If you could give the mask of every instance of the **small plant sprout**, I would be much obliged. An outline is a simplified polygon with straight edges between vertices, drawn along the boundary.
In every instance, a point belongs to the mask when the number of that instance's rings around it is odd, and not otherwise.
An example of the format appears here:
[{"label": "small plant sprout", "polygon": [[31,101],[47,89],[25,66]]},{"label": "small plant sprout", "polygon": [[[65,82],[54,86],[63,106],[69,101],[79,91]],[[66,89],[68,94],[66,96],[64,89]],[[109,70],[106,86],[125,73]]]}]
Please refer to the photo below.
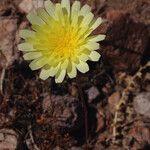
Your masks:
[{"label": "small plant sprout", "polygon": [[77,75],[77,70],[81,72],[81,73],[85,73],[89,71],[89,67],[87,63],[88,60],[93,61],[98,61],[101,55],[95,50],[99,49],[99,41],[105,40],[105,35],[100,34],[98,35],[91,35],[92,32],[102,23],[102,19],[100,18],[95,19],[90,7],[87,4],[82,7],[80,1],[75,1],[71,7],[70,0],[62,0],[61,3],[57,3],[55,4],[48,0],[44,2],[44,8],[40,8],[35,11],[37,12],[32,12],[27,15],[27,19],[30,21],[32,30],[25,29],[20,31],[20,36],[26,41],[18,45],[18,49],[24,52],[23,56],[25,60],[32,60],[29,66],[32,70],[36,70],[41,68],[40,77],[41,79],[45,80],[49,77],[55,77],[55,82],[60,83],[63,81],[66,74],[71,78],[75,78]]}]

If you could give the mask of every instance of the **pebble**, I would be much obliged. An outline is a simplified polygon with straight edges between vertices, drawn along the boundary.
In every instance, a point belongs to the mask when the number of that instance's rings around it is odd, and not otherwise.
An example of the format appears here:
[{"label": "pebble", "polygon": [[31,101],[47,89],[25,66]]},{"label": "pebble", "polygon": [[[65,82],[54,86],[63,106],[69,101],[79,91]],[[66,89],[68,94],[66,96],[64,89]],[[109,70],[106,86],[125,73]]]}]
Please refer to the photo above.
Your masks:
[{"label": "pebble", "polygon": [[134,103],[133,101],[135,111],[139,114],[144,115],[142,116],[149,117],[150,119],[150,92],[143,92],[139,94],[134,98]]},{"label": "pebble", "polygon": [[18,142],[17,141],[18,137],[17,133],[13,130],[12,129],[8,129],[4,128],[5,129],[1,129],[0,132],[0,150],[7,150],[5,149],[12,150],[16,150]]},{"label": "pebble", "polygon": [[93,86],[86,91],[86,92],[88,96],[88,99],[90,103],[100,95],[100,93],[98,89],[96,88],[98,87]]},{"label": "pebble", "polygon": [[120,97],[120,93],[119,92],[115,92],[108,98],[109,108],[110,112],[113,113],[115,112],[116,105],[119,103]]}]

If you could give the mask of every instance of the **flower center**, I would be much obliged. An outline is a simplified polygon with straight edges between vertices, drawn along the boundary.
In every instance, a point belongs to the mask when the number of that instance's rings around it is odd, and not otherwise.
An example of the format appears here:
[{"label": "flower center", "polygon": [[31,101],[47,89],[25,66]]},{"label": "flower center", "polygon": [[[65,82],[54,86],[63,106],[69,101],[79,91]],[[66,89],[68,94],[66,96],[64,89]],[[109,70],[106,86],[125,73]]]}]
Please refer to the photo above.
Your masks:
[{"label": "flower center", "polygon": [[70,26],[72,25],[65,26],[65,27],[61,25],[56,25],[54,29],[52,30],[50,35],[49,36],[49,45],[51,50],[58,55],[58,57],[62,58],[66,58],[70,57],[74,54],[75,50],[78,45],[78,38],[77,33],[73,27]]}]

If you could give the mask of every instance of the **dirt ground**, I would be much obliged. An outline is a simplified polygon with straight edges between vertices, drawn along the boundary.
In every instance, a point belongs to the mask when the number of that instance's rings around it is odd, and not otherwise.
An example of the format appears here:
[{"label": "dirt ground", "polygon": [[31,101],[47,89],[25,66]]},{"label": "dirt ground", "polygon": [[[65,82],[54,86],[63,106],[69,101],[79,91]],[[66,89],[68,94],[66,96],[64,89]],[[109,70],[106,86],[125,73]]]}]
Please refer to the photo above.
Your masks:
[{"label": "dirt ground", "polygon": [[[62,84],[56,84],[52,78],[42,81],[38,76],[40,71],[31,71],[28,65],[30,63],[23,60],[22,53],[18,50],[16,45],[23,41],[18,34],[20,29],[28,28],[30,25],[26,18],[27,13],[34,9],[42,6],[44,0],[0,0],[0,150],[93,150],[150,150],[150,0],[79,0],[84,4],[86,3],[90,5],[95,16],[101,16],[105,21],[94,33],[98,34],[102,33],[106,34],[106,39],[100,43],[102,47],[98,50],[102,56],[99,62],[93,63],[89,62],[90,71],[84,75],[79,73],[78,80],[74,79],[70,80],[67,76]],[[80,82],[80,89],[76,83]]]}]

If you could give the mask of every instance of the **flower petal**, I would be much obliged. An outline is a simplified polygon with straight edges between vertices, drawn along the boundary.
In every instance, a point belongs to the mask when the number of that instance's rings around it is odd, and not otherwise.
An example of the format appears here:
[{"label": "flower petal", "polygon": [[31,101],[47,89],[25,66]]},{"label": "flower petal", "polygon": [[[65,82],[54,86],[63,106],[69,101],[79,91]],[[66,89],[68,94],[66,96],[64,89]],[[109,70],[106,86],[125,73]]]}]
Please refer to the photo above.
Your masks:
[{"label": "flower petal", "polygon": [[60,22],[61,23],[64,25],[65,24],[64,19],[63,13],[62,9],[61,4],[57,3],[55,9],[55,14],[58,21],[59,18]]},{"label": "flower petal", "polygon": [[77,75],[77,71],[76,67],[74,63],[70,63],[70,69],[68,66],[67,71],[67,73],[70,78],[75,78]]},{"label": "flower petal", "polygon": [[83,14],[83,16],[87,14],[91,11],[91,7],[86,4],[87,5],[85,5],[81,8],[80,15],[82,16]]},{"label": "flower petal", "polygon": [[18,45],[18,50],[23,51],[37,51],[32,47],[34,46],[28,43],[22,43]]},{"label": "flower petal", "polygon": [[85,48],[82,50],[83,55],[84,54],[89,55],[91,52],[89,49]]},{"label": "flower petal", "polygon": [[89,71],[89,67],[87,63],[82,61],[79,61],[81,62],[77,65],[76,66],[78,70],[82,73],[87,73],[85,72]]},{"label": "flower petal", "polygon": [[80,2],[79,1],[75,1],[72,6],[71,13],[71,19],[72,25],[76,25],[78,23],[78,19],[80,8]]},{"label": "flower petal", "polygon": [[92,25],[90,28],[90,29],[95,30],[102,22],[102,18],[101,17],[97,18],[97,19]]},{"label": "flower petal", "polygon": [[85,26],[89,25],[92,20],[94,16],[91,12],[87,14],[86,14],[81,24],[81,27],[85,27]]},{"label": "flower petal", "polygon": [[98,35],[89,37],[89,40],[88,41],[92,42],[96,42],[101,41],[105,39],[106,35],[100,34]]},{"label": "flower petal", "polygon": [[32,61],[29,65],[29,66],[31,69],[32,70],[36,70],[41,68],[46,64],[46,60],[48,60],[44,57],[41,58],[37,59],[36,59]]},{"label": "flower petal", "polygon": [[98,61],[101,55],[97,52],[96,51],[92,51],[90,55],[89,56],[92,61]]},{"label": "flower petal", "polygon": [[70,15],[70,0],[62,0],[61,3],[62,8],[65,8],[67,11],[69,17]]},{"label": "flower petal", "polygon": [[31,60],[36,59],[42,56],[42,53],[40,52],[30,52],[25,54],[24,53],[23,58],[26,60]]},{"label": "flower petal", "polygon": [[29,20],[31,24],[41,25],[45,24],[43,20],[34,13],[32,12],[27,15],[27,19]]},{"label": "flower petal", "polygon": [[44,2],[44,5],[46,10],[50,16],[54,17],[55,15],[55,5],[49,0],[48,0]]},{"label": "flower petal", "polygon": [[66,69],[68,66],[69,60],[67,58],[61,65],[61,69]]},{"label": "flower petal", "polygon": [[43,68],[40,73],[40,78],[44,80],[45,80],[49,77],[51,76],[52,77],[56,74],[60,66],[59,64],[58,66],[54,68],[52,67],[48,69],[45,69]]},{"label": "flower petal", "polygon": [[24,30],[20,30],[19,35],[20,37],[25,39],[31,37],[35,36],[35,32],[27,29],[22,29]]},{"label": "flower petal", "polygon": [[47,70],[46,69],[42,69],[39,76],[42,80],[46,80],[49,76],[50,78],[51,72],[51,68]]},{"label": "flower petal", "polygon": [[90,50],[95,50],[99,49],[99,43],[91,42],[88,43],[83,46]]},{"label": "flower petal", "polygon": [[83,53],[84,54],[80,54],[79,59],[83,61],[87,61],[88,59],[88,55],[87,55]]},{"label": "flower petal", "polygon": [[61,83],[63,81],[66,74],[66,70],[62,70],[56,74],[55,79],[56,84],[57,83]]},{"label": "flower petal", "polygon": [[78,64],[79,62],[79,58],[77,57],[73,57],[72,60],[75,64]]},{"label": "flower petal", "polygon": [[97,20],[93,20],[90,24],[90,26],[89,24],[90,28],[89,26],[87,32],[84,33],[84,38],[88,37],[93,31],[94,30],[102,23],[102,18],[99,17]]},{"label": "flower petal", "polygon": [[46,9],[41,8],[40,7],[37,11],[38,16],[45,22],[49,24],[51,23],[52,17],[49,15],[48,14],[45,10]]}]

